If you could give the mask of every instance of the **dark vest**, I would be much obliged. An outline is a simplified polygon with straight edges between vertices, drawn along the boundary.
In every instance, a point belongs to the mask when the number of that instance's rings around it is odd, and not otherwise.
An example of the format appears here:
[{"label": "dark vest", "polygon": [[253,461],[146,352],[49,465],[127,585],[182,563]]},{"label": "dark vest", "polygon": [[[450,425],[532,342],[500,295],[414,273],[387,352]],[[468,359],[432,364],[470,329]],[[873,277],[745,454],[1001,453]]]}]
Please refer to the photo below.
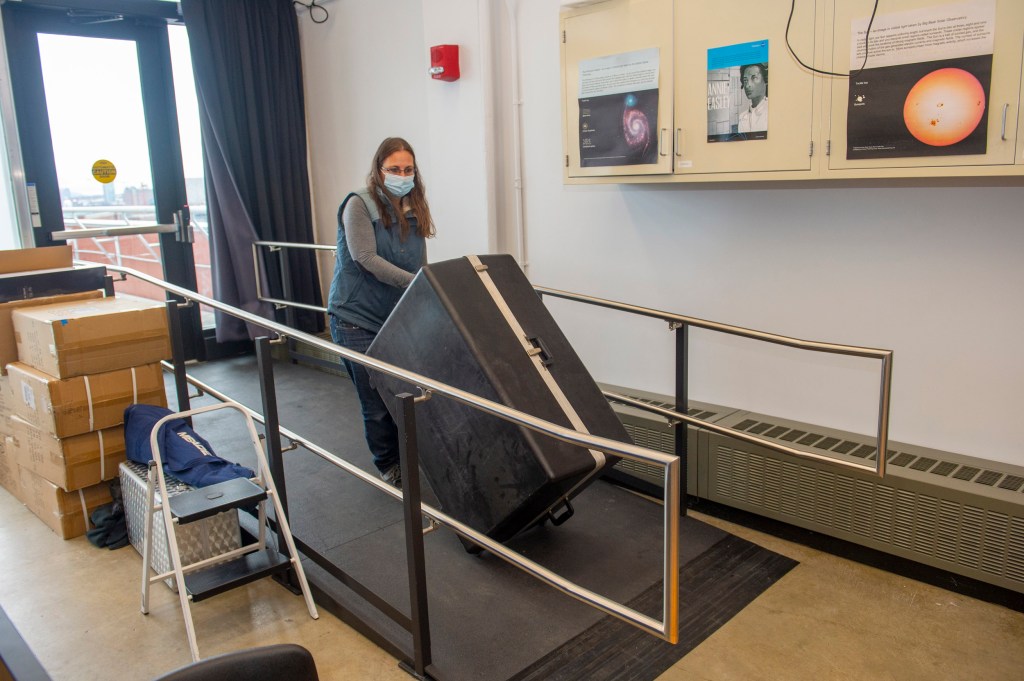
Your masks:
[{"label": "dark vest", "polygon": [[365,189],[348,195],[339,208],[337,249],[334,274],[330,290],[328,312],[340,320],[377,333],[405,290],[382,282],[352,259],[347,246],[342,218],[346,204],[355,197],[363,201],[369,212],[373,227],[377,254],[389,262],[409,272],[417,272],[424,262],[425,239],[416,233],[417,223],[415,217],[409,217],[409,231],[404,242],[400,237],[400,228],[393,216],[390,228],[384,226],[376,206],[368,191]]}]

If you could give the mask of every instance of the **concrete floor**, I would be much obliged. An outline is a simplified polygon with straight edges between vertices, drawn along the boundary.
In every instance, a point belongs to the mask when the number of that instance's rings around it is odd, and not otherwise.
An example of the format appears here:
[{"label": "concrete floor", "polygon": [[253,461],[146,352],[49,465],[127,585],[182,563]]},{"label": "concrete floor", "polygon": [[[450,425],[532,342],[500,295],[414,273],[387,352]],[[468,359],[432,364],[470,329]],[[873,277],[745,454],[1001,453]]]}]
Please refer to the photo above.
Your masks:
[{"label": "concrete floor", "polygon": [[[799,565],[661,677],[663,681],[898,679],[1018,681],[1024,677],[1024,614],[906,579],[697,513],[695,517],[798,560]],[[176,595],[161,585],[153,586],[149,616],[139,613],[141,557],[130,547],[114,551],[95,549],[84,537],[64,542],[4,490],[0,491],[0,604],[54,681],[84,681],[115,678],[124,681],[145,681],[191,661]],[[308,616],[302,600],[267,579],[193,606],[201,655],[206,656],[277,642],[297,642],[312,651],[323,681],[410,679],[390,656],[324,610],[316,622]]]}]

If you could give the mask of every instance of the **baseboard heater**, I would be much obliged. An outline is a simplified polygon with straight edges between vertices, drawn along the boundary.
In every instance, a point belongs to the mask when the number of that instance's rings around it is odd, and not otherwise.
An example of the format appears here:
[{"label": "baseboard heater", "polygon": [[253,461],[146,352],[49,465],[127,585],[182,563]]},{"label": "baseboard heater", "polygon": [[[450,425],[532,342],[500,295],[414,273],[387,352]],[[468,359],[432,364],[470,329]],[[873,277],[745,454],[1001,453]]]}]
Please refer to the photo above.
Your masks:
[{"label": "baseboard heater", "polygon": [[[894,442],[887,451],[886,478],[779,453],[729,437],[688,427],[687,494],[805,528],[1024,594],[1024,467]],[[716,424],[847,461],[872,461],[878,456],[870,437],[721,406],[690,402],[689,414]],[[670,454],[673,450],[673,429],[662,418],[628,406],[612,404],[637,444]],[[621,473],[660,487],[662,471],[633,462],[620,462]],[[602,384],[603,389],[672,409],[672,397]]]},{"label": "baseboard heater", "polygon": [[[289,360],[301,364],[319,369],[326,372],[347,377],[347,370],[342,366],[340,357],[311,344],[301,340],[289,338],[287,344],[274,346],[274,358],[280,361]],[[323,331],[315,336],[329,343],[333,343],[330,331]]]}]

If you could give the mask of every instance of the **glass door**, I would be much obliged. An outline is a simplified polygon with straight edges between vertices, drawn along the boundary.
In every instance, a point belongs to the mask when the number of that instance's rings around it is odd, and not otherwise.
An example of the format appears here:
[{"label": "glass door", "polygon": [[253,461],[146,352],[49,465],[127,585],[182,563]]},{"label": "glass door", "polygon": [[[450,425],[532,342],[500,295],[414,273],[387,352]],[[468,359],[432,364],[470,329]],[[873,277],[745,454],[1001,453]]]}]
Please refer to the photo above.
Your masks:
[{"label": "glass door", "polygon": [[[184,26],[169,26],[167,18],[125,15],[96,9],[104,0],[93,0],[89,9],[57,9],[6,3],[3,8],[12,86],[28,186],[38,202],[39,212],[32,229],[38,246],[70,243],[77,259],[127,267],[207,295],[212,295],[197,109]],[[203,355],[202,326],[199,308],[188,308],[182,321],[187,357]],[[164,290],[131,277],[116,284],[117,291],[163,301]],[[173,4],[154,3],[171,16],[177,15]],[[187,181],[183,164],[187,158],[191,173]],[[175,228],[184,221],[192,230]],[[185,100],[179,111],[177,93]],[[138,6],[154,5],[143,0]]]}]

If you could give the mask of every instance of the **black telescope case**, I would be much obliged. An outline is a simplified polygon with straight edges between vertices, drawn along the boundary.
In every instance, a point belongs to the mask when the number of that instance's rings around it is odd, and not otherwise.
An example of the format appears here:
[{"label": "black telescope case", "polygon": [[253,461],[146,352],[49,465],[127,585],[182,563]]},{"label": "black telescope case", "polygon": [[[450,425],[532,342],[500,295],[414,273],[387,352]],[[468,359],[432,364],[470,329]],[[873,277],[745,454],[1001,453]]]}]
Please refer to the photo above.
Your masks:
[{"label": "black telescope case", "polygon": [[[623,426],[516,262],[510,255],[481,255],[461,258],[423,266],[367,351],[368,355],[559,425],[624,442],[631,442]],[[485,413],[442,395],[417,404],[416,417],[421,469],[445,512],[494,540],[505,541],[546,518],[559,525],[573,513],[569,501],[619,458],[564,442]],[[398,404],[395,396],[404,392],[419,394],[415,387],[393,377],[371,371],[372,379],[394,417]]]}]

